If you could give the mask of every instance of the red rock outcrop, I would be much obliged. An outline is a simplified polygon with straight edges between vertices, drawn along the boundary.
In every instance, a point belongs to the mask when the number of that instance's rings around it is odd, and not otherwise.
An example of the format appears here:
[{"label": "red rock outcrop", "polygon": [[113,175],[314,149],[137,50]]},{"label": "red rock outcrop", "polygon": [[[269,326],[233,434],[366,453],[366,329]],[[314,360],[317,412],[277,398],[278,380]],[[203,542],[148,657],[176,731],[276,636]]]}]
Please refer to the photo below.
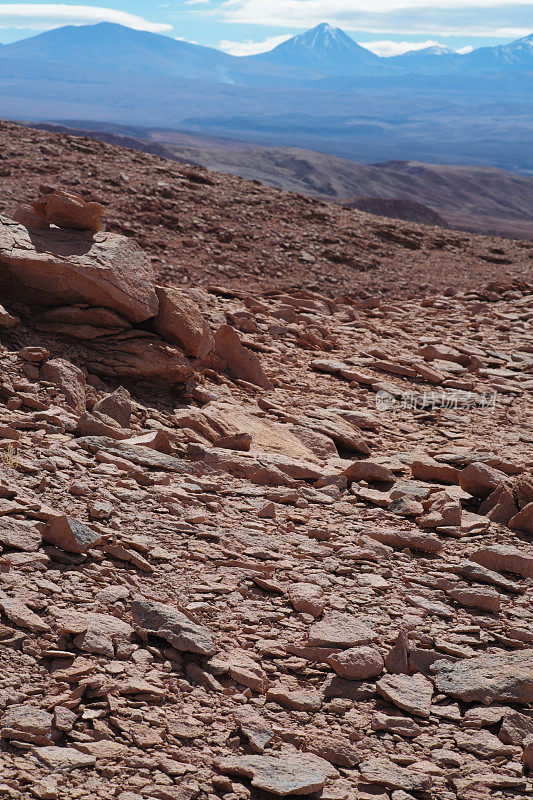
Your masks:
[{"label": "red rock outcrop", "polygon": [[155,278],[149,259],[133,241],[117,234],[105,233],[90,234],[68,230],[33,231],[4,217],[0,217],[0,290],[3,294],[36,306],[66,306],[81,303],[113,310],[127,318],[131,322],[141,322],[157,314],[159,304],[154,285]]},{"label": "red rock outcrop", "polygon": [[61,228],[84,230],[96,232],[101,230],[101,222],[104,212],[104,208],[101,204],[94,202],[87,202],[81,197],[70,192],[57,190],[43,196],[32,204],[32,211],[47,222]]}]

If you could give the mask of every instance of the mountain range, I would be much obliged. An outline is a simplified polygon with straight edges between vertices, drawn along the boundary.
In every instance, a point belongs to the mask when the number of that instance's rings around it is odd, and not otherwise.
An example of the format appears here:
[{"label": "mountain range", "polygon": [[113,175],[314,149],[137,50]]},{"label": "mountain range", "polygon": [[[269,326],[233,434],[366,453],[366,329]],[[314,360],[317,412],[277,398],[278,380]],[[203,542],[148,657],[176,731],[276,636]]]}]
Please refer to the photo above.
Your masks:
[{"label": "mountain range", "polygon": [[59,121],[131,125],[237,139],[268,147],[299,147],[361,162],[399,160],[493,166],[533,175],[532,122],[533,35],[500,47],[482,48],[466,54],[430,49],[385,59],[363,48],[340,29],[323,24],[276,47],[272,51],[251,57],[235,57],[221,51],[109,23],[85,26],[67,26],[0,47],[0,113],[2,117],[34,122]]},{"label": "mountain range", "polygon": [[386,74],[409,71],[425,74],[437,73],[441,74],[461,72],[469,74],[497,70],[533,70],[533,33],[529,36],[503,46],[481,48],[465,54],[460,54],[448,48],[435,46],[393,57],[381,57],[359,45],[342,30],[324,23],[279,45],[269,52],[252,57],[262,62],[338,76]]},{"label": "mountain range", "polygon": [[432,47],[394,57],[381,57],[359,45],[342,30],[324,23],[279,45],[268,52],[248,57],[237,57],[212,48],[177,40],[168,36],[135,30],[113,23],[100,23],[95,25],[62,27],[0,47],[0,57],[14,61],[82,68],[91,72],[112,70],[124,74],[160,75],[249,85],[261,81],[284,80],[297,83],[321,76],[385,75],[413,71],[420,73],[480,73],[493,70],[533,70],[533,34],[504,46],[480,48],[467,54],[460,54],[443,47]]},{"label": "mountain range", "polygon": [[0,57],[19,64],[42,64],[47,69],[83,70],[89,77],[97,73],[113,73],[120,75],[162,76],[173,79],[180,78],[228,83],[253,84],[260,78],[264,81],[281,80],[288,71],[246,59],[241,59],[212,48],[177,40],[168,36],[132,29],[113,23],[100,23],[95,25],[77,26],[65,26],[3,46],[0,50]]}]

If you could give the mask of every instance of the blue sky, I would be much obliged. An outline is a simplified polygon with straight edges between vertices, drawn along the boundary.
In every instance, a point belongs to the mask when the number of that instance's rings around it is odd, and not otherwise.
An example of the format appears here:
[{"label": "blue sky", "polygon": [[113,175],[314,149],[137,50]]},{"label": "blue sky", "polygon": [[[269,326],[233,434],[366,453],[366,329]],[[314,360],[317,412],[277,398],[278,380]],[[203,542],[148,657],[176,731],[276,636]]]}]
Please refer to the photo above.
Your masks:
[{"label": "blue sky", "polygon": [[82,3],[66,2],[32,3],[0,3],[0,42],[6,43],[66,24],[83,24],[110,21],[222,49],[240,56],[269,49],[285,39],[323,22],[341,27],[357,41],[382,55],[393,55],[406,50],[438,43],[458,49],[508,42],[533,32],[533,0],[439,0],[374,0],[370,3],[366,0],[166,0],[95,0]]}]

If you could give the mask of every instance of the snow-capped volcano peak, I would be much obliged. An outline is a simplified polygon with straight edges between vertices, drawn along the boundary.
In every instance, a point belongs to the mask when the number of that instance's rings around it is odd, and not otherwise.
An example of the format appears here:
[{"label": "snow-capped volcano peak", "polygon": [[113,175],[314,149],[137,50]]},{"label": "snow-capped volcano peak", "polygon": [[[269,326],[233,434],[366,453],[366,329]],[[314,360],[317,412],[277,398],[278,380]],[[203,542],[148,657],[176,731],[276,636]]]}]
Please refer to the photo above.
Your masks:
[{"label": "snow-capped volcano peak", "polygon": [[340,28],[336,28],[326,23],[322,23],[314,28],[294,37],[279,45],[270,52],[261,54],[258,58],[279,64],[312,70],[314,69],[337,75],[347,74],[355,64],[373,63],[379,60],[377,56],[359,45]]}]

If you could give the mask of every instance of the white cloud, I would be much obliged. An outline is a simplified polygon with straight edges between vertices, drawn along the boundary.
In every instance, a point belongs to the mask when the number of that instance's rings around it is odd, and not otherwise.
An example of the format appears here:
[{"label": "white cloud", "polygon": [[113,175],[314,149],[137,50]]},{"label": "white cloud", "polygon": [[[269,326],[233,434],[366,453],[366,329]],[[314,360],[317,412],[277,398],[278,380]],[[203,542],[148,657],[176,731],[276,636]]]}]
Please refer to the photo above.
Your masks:
[{"label": "white cloud", "polygon": [[268,0],[225,0],[218,9],[218,14],[227,22],[302,29],[312,27],[326,21],[348,30],[384,34],[397,33],[413,35],[455,36],[460,35],[512,38],[528,35],[532,29],[531,19],[533,0],[437,0],[376,0],[370,5],[367,0]]},{"label": "white cloud", "polygon": [[[360,13],[368,13],[369,7],[367,0],[272,0],[266,5],[263,0],[227,0],[223,5],[229,11],[233,10],[235,15],[249,16],[260,13],[270,18],[284,12],[287,18],[291,18],[295,15],[307,17],[314,16],[322,21],[340,16],[348,16]],[[490,8],[517,5],[532,6],[531,0],[441,0],[437,3],[433,0],[376,0],[372,5],[372,13],[383,14],[409,9],[435,7],[439,9],[467,8]]]},{"label": "white cloud", "polygon": [[252,40],[247,40],[243,42],[238,42],[223,40],[218,43],[218,48],[234,56],[249,56],[269,51],[278,45],[292,38],[292,34],[272,36],[260,42],[255,42]]},{"label": "white cloud", "polygon": [[191,44],[196,45],[199,43],[198,42],[193,40],[187,39],[184,37],[179,36],[177,37],[173,37],[178,41],[185,42]]},{"label": "white cloud", "polygon": [[369,50],[382,57],[390,57],[400,55],[411,51],[424,49],[430,47],[437,46],[441,43],[433,40],[428,40],[424,42],[414,42],[404,41],[400,42],[385,40],[377,40],[379,41],[359,42],[362,47]]},{"label": "white cloud", "polygon": [[172,25],[151,22],[139,16],[114,9],[82,5],[75,5],[43,3],[0,3],[0,28],[13,28],[39,30],[45,30],[62,25],[72,24],[76,25],[91,24],[102,22],[108,22],[120,24],[138,30],[159,33],[172,30]]}]

